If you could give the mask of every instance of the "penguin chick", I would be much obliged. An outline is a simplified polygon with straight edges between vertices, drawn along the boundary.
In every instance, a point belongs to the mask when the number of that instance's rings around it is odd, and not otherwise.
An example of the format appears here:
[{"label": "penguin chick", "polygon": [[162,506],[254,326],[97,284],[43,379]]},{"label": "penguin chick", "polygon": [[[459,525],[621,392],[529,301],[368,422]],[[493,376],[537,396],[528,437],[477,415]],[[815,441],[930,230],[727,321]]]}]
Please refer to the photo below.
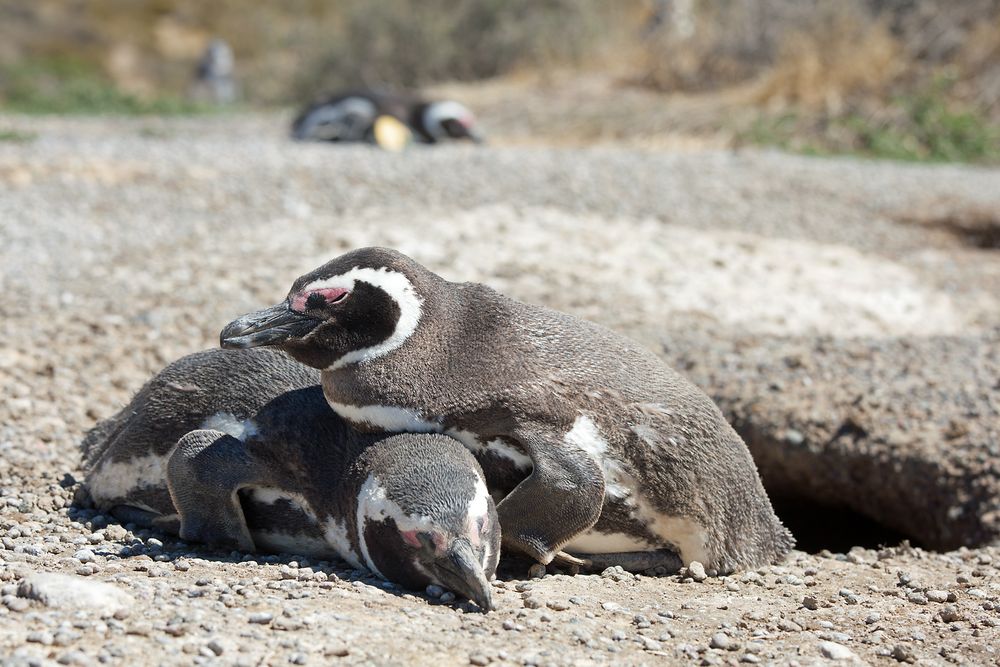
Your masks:
[{"label": "penguin chick", "polygon": [[664,564],[699,562],[721,573],[777,562],[790,550],[794,540],[775,515],[745,445],[710,399],[651,353],[608,329],[552,310],[515,301],[481,284],[448,282],[395,250],[367,248],[350,252],[297,279],[282,304],[234,320],[220,334],[224,348],[276,345],[307,365],[321,370],[325,396],[335,411],[358,428],[449,433],[482,457],[505,461],[508,470],[522,477],[498,505],[505,545],[549,564],[556,556],[569,563],[609,562],[607,555],[664,552]]},{"label": "penguin chick", "polygon": [[472,456],[459,442],[441,435],[357,433],[328,407],[315,371],[271,350],[212,350],[190,355],[169,365],[145,385],[123,411],[94,428],[83,441],[87,473],[84,486],[95,507],[121,519],[167,530],[187,540],[253,551],[292,552],[323,558],[334,556],[409,588],[420,589],[434,583],[475,601],[484,611],[492,608],[489,579],[495,572],[500,552],[500,525],[480,468]]}]

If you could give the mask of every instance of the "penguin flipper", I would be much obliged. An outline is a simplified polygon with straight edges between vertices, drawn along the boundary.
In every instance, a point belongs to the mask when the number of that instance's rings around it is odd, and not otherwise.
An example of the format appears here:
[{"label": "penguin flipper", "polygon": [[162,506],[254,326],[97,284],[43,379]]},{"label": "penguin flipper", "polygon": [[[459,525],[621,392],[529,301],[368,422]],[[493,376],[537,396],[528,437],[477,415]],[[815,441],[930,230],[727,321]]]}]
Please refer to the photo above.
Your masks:
[{"label": "penguin flipper", "polygon": [[601,468],[588,453],[577,447],[568,444],[543,426],[518,427],[511,435],[531,458],[534,465],[532,472],[499,503],[497,510],[502,528],[503,543],[506,547],[531,556],[543,564],[549,564],[557,554],[559,547],[595,524],[600,516],[605,492],[605,483]]},{"label": "penguin flipper", "polygon": [[171,498],[178,512],[180,523],[179,536],[185,540],[253,552],[255,548],[238,496],[239,488],[258,482],[262,476],[260,467],[247,451],[243,442],[228,434],[213,430],[194,430],[182,437],[167,464],[167,482]]}]

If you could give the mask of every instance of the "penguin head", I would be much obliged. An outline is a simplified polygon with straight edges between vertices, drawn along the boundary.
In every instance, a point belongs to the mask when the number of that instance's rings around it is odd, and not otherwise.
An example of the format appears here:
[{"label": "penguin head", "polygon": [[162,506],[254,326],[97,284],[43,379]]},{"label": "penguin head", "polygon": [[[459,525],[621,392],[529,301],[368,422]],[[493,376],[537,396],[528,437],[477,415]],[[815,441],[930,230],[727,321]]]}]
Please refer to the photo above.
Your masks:
[{"label": "penguin head", "polygon": [[420,114],[420,124],[432,143],[452,139],[467,139],[480,144],[483,140],[483,135],[478,131],[476,118],[468,108],[457,102],[449,100],[428,103]]},{"label": "penguin head", "polygon": [[219,340],[223,348],[243,348],[263,346],[277,346],[302,363],[323,370],[333,370],[351,364],[384,356],[404,344],[417,328],[423,315],[426,297],[442,279],[399,252],[384,248],[362,248],[343,255],[296,280],[284,301],[274,306],[242,316],[224,327]]},{"label": "penguin head", "polygon": [[422,589],[433,583],[473,601],[485,612],[493,609],[490,581],[497,567],[500,551],[500,527],[494,503],[487,490],[481,470],[472,455],[458,442],[445,436],[405,434],[385,439],[366,449],[356,462],[352,474],[357,486],[358,539],[362,557],[379,575],[413,589]]}]

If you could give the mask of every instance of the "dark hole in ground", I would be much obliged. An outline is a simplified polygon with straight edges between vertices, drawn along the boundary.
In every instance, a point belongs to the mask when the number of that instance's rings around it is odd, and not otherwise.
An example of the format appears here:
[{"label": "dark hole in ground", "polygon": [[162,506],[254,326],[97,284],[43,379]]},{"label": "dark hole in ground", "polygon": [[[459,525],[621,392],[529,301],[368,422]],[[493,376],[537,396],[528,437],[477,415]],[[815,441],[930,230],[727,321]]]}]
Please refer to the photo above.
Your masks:
[{"label": "dark hole in ground", "polygon": [[804,497],[772,497],[772,503],[777,514],[794,535],[797,541],[796,548],[809,553],[815,553],[825,549],[835,553],[846,553],[852,547],[878,548],[882,546],[894,546],[907,539],[916,547],[918,543],[909,536],[892,529],[848,508],[824,505]]}]

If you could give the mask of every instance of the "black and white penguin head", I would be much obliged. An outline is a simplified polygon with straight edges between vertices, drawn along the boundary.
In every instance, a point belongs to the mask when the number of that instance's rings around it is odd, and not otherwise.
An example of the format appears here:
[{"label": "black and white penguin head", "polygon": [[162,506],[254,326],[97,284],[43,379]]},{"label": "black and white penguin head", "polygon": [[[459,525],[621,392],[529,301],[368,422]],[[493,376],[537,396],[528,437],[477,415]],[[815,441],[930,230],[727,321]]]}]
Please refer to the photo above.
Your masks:
[{"label": "black and white penguin head", "polygon": [[426,293],[441,279],[401,253],[387,248],[363,248],[345,254],[296,280],[285,301],[270,308],[245,315],[227,325],[221,333],[220,340],[223,348],[243,348],[263,346],[278,346],[300,362],[322,370],[332,370],[383,356],[402,346],[418,327],[424,314]]},{"label": "black and white penguin head", "polygon": [[422,589],[432,583],[476,602],[484,612],[493,609],[489,581],[495,573],[500,553],[500,527],[494,503],[488,492],[481,470],[472,455],[457,441],[441,435],[402,434],[388,438],[368,448],[354,464],[352,472],[357,486],[357,511],[359,555],[364,564],[381,576],[413,589]]},{"label": "black and white penguin head", "polygon": [[478,129],[476,118],[468,108],[455,101],[448,100],[428,103],[420,113],[420,124],[431,142],[438,142],[449,139],[469,139],[479,144],[484,139]]}]

